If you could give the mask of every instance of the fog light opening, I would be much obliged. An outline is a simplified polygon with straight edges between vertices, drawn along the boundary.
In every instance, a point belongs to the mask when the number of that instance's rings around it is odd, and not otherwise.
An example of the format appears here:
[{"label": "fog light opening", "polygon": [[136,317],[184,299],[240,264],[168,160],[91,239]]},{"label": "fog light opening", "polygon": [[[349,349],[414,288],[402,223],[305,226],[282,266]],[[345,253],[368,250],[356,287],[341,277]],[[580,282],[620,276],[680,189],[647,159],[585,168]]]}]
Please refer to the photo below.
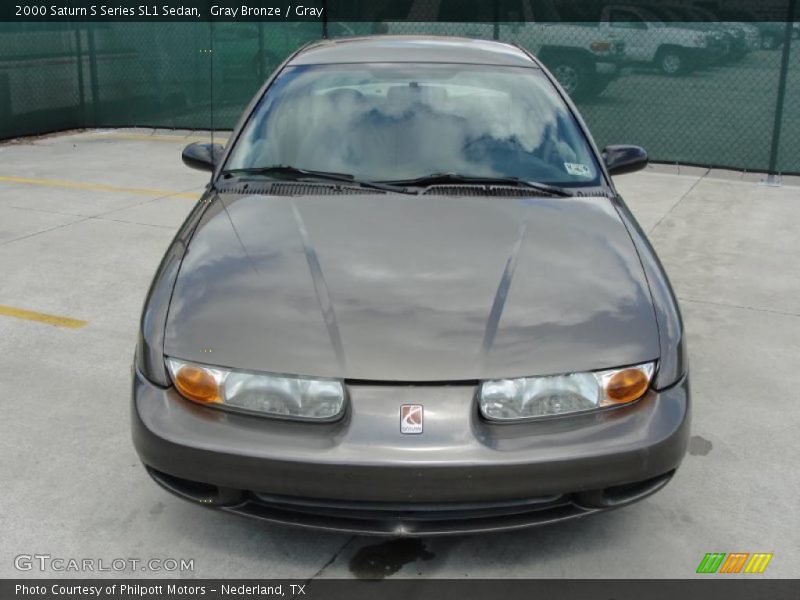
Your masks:
[{"label": "fog light opening", "polygon": [[674,469],[666,473],[646,480],[614,486],[602,489],[581,492],[574,495],[575,503],[586,508],[612,508],[624,506],[640,500],[662,489],[671,479],[675,473]]},{"label": "fog light opening", "polygon": [[156,482],[168,491],[185,499],[199,504],[211,506],[226,506],[239,504],[246,499],[246,491],[221,487],[211,484],[184,479],[147,467],[147,471]]}]

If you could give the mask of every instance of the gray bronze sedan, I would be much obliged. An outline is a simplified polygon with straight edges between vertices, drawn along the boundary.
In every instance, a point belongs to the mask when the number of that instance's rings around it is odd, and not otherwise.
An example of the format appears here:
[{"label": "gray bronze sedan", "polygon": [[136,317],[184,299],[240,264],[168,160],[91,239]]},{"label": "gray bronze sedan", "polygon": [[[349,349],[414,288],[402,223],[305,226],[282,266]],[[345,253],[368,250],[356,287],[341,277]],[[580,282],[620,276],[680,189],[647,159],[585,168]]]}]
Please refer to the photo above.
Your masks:
[{"label": "gray bronze sedan", "polygon": [[150,475],[164,488],[194,503],[275,522],[357,533],[423,535],[504,530],[558,521],[627,505],[666,486],[685,454],[689,427],[689,388],[683,328],[675,297],[653,250],[609,177],[644,167],[648,156],[636,146],[611,146],[599,153],[578,113],[550,73],[524,49],[494,42],[449,38],[383,36],[326,41],[307,45],[288,59],[257,94],[225,147],[194,143],[183,151],[184,163],[213,173],[207,191],[180,229],[158,269],[144,307],[135,361],[132,420],[134,444]]}]

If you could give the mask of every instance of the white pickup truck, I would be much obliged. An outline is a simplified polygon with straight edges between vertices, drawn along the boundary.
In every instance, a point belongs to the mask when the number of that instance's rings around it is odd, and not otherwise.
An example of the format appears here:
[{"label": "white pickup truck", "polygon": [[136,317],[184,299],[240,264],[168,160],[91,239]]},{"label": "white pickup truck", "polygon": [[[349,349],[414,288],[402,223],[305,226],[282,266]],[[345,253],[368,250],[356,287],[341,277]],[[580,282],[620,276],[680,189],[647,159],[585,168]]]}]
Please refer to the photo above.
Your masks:
[{"label": "white pickup truck", "polygon": [[[619,74],[621,65],[625,60],[625,43],[607,29],[601,29],[598,25],[557,23],[558,17],[550,0],[499,0],[495,3],[484,0],[412,0],[408,11],[400,22],[386,19],[376,24],[375,33],[407,34],[456,35],[487,39],[495,39],[520,45],[539,58],[548,67],[564,88],[576,100],[598,96]],[[469,15],[469,22],[465,22],[465,15]]]},{"label": "white pickup truck", "polygon": [[611,5],[604,8],[601,14],[600,27],[610,34],[625,41],[625,57],[628,64],[653,66],[668,75],[677,75],[711,63],[724,51],[721,42],[703,30],[676,27],[663,23],[654,13],[637,7]]}]

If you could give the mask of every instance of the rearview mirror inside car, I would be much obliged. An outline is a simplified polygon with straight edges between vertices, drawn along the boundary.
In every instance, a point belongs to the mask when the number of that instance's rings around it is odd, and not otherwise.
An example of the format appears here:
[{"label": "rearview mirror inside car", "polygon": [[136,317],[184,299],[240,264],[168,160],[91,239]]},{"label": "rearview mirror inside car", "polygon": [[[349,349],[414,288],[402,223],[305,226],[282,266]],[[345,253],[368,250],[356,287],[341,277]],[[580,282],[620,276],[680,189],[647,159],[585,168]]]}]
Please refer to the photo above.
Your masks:
[{"label": "rearview mirror inside car", "polygon": [[648,157],[647,153],[643,148],[633,145],[612,145],[604,148],[602,152],[602,156],[610,175],[619,175],[641,170],[648,164]]},{"label": "rearview mirror inside car", "polygon": [[185,147],[182,153],[182,159],[184,164],[189,167],[194,169],[212,172],[217,162],[221,157],[224,150],[223,146],[219,144],[201,143],[193,143]]}]

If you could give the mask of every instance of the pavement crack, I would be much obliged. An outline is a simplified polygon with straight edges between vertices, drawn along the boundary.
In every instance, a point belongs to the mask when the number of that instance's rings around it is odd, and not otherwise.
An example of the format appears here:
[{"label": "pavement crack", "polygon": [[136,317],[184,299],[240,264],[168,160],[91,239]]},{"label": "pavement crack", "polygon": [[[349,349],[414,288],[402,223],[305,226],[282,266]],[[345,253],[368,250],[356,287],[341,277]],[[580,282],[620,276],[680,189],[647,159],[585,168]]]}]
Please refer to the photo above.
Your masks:
[{"label": "pavement crack", "polygon": [[97,220],[109,222],[118,223],[129,225],[136,225],[154,228],[163,229],[174,231],[175,227],[171,225],[161,225],[150,223],[137,222],[133,221],[129,221],[118,219],[113,219],[105,217],[92,217],[92,220]]},{"label": "pavement crack", "polygon": [[315,574],[304,582],[306,584],[313,580],[317,578],[331,565],[336,561],[341,554],[356,538],[356,536],[350,536],[346,541],[330,558]]},{"label": "pavement crack", "polygon": [[92,217],[86,217],[82,218],[77,218],[76,220],[65,223],[49,228],[14,238],[1,242],[0,241],[0,246],[4,246],[16,242],[24,240],[43,234],[47,233],[90,220]]},{"label": "pavement crack", "polygon": [[722,302],[706,300],[702,300],[693,298],[679,296],[679,302],[685,302],[703,304],[750,311],[773,314],[784,316],[796,317],[800,317],[800,314],[796,313],[773,309],[734,304]]},{"label": "pavement crack", "polygon": [[[195,186],[191,188],[177,191],[147,199],[124,207],[118,207],[108,211],[97,213],[89,218],[101,218],[114,213],[134,208],[140,207],[158,200],[164,199],[187,193],[204,189],[204,187]],[[198,200],[202,196],[198,195]]]},{"label": "pavement crack", "polygon": [[9,205],[9,208],[26,211],[32,212],[36,212],[71,217],[79,217],[77,218],[85,217],[89,217],[88,215],[84,215],[73,213],[69,213],[39,208],[35,208],[31,207],[14,205]]},{"label": "pavement crack", "polygon": [[[29,210],[67,216],[75,216],[75,220],[52,227],[0,242],[0,247],[16,242],[28,239],[36,236],[54,231],[70,226],[92,220],[97,220],[155,227],[165,228],[168,226],[163,226],[112,219],[103,217],[111,214],[143,205],[156,200],[172,197],[177,195],[196,190],[197,186],[187,190],[172,192],[168,194],[149,199],[143,202],[134,204],[89,216],[73,215],[40,209],[36,209],[25,207],[11,206],[11,208],[16,208],[22,210]],[[170,226],[169,229],[176,229]]]},{"label": "pavement crack", "polygon": [[678,206],[689,196],[699,183],[705,179],[709,174],[711,170],[709,167],[702,175],[701,174],[692,185],[655,224],[648,232],[648,235],[653,233],[669,215],[673,213]]}]

